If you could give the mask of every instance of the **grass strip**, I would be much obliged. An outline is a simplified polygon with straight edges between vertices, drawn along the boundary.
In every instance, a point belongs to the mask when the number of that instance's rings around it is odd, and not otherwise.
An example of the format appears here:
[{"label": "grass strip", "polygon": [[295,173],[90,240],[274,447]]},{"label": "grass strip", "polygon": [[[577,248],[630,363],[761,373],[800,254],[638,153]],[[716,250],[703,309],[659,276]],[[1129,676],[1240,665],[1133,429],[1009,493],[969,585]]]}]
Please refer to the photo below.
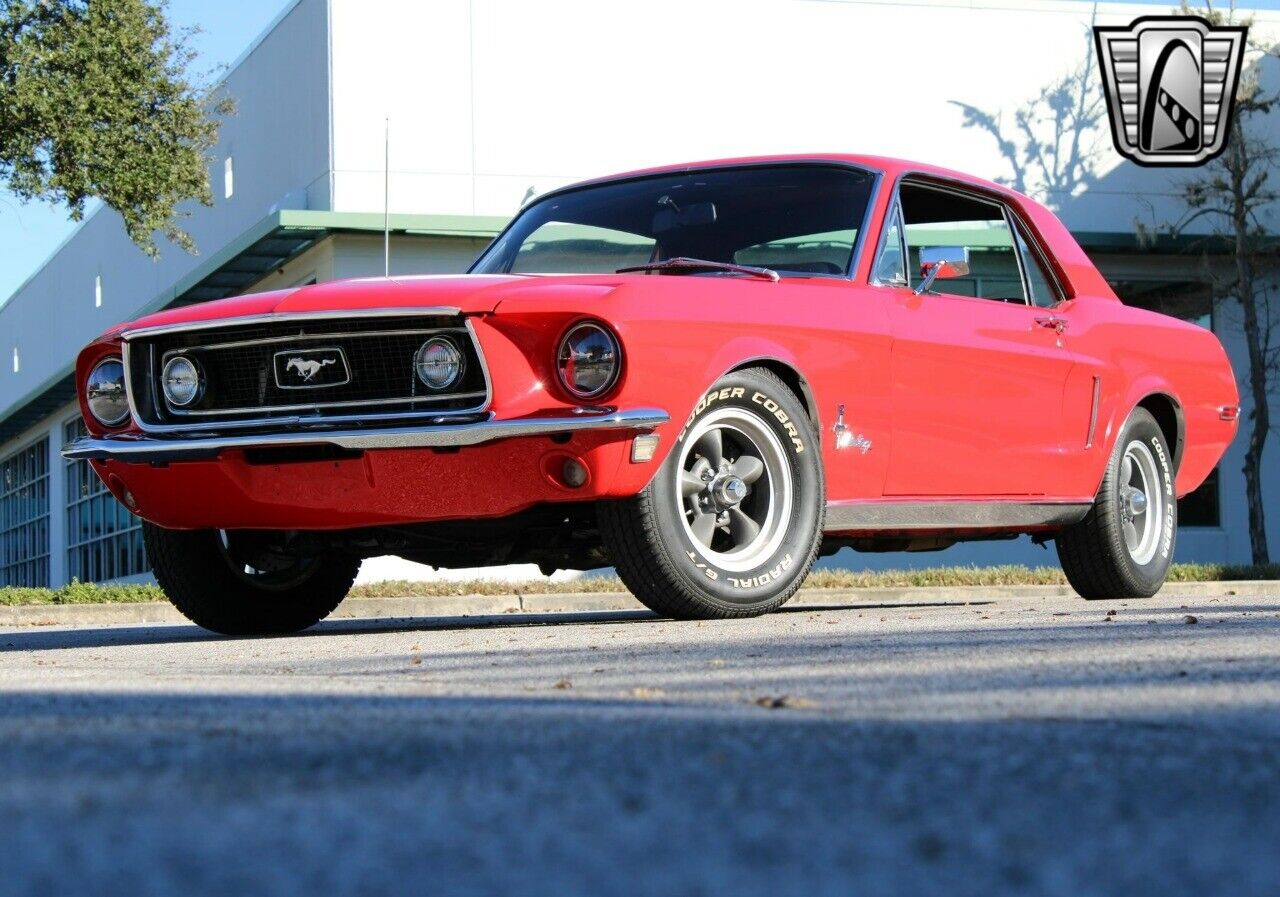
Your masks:
[{"label": "grass strip", "polygon": [[[803,588],[855,589],[885,587],[908,588],[941,588],[959,586],[1061,585],[1067,582],[1059,568],[1011,565],[990,567],[941,567],[916,570],[860,571],[833,568],[813,570]],[[546,580],[511,582],[488,580],[440,581],[387,581],[356,585],[350,597],[365,598],[407,597],[447,597],[473,595],[598,593],[626,591],[616,576],[587,576],[557,583]],[[156,585],[116,584],[102,585],[74,582],[59,589],[0,587],[0,605],[55,605],[165,601],[164,592]],[[1194,582],[1280,579],[1280,564],[1262,565],[1174,564],[1167,579],[1172,582]]]}]

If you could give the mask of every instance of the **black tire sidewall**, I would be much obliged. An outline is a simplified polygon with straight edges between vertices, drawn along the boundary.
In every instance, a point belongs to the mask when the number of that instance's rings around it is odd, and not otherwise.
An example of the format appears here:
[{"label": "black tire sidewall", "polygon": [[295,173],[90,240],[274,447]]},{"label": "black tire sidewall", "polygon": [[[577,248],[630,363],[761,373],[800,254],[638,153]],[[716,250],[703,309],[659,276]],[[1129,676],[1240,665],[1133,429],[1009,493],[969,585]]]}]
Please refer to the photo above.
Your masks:
[{"label": "black tire sidewall", "polygon": [[190,620],[211,631],[233,636],[283,634],[301,631],[327,616],[346,595],[359,568],[359,560],[335,554],[324,555],[306,577],[286,588],[267,589],[257,586],[238,575],[219,545],[216,530],[181,531],[169,530],[144,522],[144,539],[153,573],[171,603]]},{"label": "black tire sidewall", "polygon": [[[804,409],[791,390],[775,377],[748,370],[728,374],[700,398],[663,466],[649,486],[658,534],[673,567],[686,582],[709,602],[735,611],[767,604],[794,590],[808,569],[819,537],[824,498],[819,439]],[[791,471],[793,490],[791,513],[785,534],[778,548],[764,561],[748,570],[732,571],[718,567],[696,549],[681,518],[684,511],[674,497],[687,440],[703,417],[729,405],[752,414],[778,436]]]},{"label": "black tire sidewall", "polygon": [[[1109,463],[1108,486],[1098,512],[1109,516],[1109,528],[1115,535],[1113,549],[1120,571],[1135,587],[1135,591],[1145,594],[1154,594],[1164,582],[1173,559],[1177,536],[1177,514],[1176,473],[1173,466],[1173,457],[1162,430],[1151,415],[1142,408],[1131,416],[1121,434]],[[1138,564],[1130,554],[1124,540],[1119,511],[1120,473],[1126,449],[1135,442],[1142,442],[1154,454],[1163,502],[1160,543],[1152,559],[1145,564]]]}]

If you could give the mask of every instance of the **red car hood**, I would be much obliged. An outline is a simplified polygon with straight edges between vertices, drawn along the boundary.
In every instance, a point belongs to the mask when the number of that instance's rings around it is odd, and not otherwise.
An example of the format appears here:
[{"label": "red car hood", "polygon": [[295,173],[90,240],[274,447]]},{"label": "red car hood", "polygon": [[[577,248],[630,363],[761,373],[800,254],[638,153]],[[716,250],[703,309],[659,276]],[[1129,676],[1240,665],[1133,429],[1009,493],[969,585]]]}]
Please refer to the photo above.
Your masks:
[{"label": "red car hood", "polygon": [[361,309],[442,307],[456,308],[467,314],[492,313],[503,301],[551,297],[561,300],[579,296],[586,300],[607,293],[635,276],[615,275],[438,275],[335,281],[293,289],[251,294],[166,311],[144,317],[117,329],[177,324],[273,313],[343,311],[358,313]]}]

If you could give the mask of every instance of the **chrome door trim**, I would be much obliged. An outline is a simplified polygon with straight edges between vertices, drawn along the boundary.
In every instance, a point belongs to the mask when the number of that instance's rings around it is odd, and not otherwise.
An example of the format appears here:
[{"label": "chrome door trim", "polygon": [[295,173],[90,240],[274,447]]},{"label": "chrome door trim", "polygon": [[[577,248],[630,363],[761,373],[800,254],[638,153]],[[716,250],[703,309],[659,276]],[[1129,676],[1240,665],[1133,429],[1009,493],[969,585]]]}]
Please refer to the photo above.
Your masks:
[{"label": "chrome door trim", "polygon": [[1000,500],[979,501],[967,500],[945,501],[874,501],[828,502],[826,510],[824,532],[940,530],[1016,530],[1070,525],[1084,518],[1092,506],[1092,501]]}]

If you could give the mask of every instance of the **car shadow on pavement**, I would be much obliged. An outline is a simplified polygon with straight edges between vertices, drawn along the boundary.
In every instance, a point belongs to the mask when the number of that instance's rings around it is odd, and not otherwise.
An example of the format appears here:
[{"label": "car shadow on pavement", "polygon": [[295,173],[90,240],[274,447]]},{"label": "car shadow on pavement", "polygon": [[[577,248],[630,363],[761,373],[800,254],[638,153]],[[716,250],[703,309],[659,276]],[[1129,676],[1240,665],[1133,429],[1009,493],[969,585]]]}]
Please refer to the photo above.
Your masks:
[{"label": "car shadow on pavement", "polygon": [[[332,636],[422,631],[456,631],[552,627],[583,624],[604,625],[675,622],[643,609],[637,610],[509,613],[494,615],[464,615],[416,617],[346,618],[332,617],[303,632],[282,636],[224,636],[187,624],[124,625],[75,628],[47,628],[13,629],[0,632],[0,653],[136,645],[153,645],[238,639],[251,640]],[[777,610],[774,615],[850,611],[879,611],[992,605],[994,601],[934,602],[829,603],[788,606]]]}]

